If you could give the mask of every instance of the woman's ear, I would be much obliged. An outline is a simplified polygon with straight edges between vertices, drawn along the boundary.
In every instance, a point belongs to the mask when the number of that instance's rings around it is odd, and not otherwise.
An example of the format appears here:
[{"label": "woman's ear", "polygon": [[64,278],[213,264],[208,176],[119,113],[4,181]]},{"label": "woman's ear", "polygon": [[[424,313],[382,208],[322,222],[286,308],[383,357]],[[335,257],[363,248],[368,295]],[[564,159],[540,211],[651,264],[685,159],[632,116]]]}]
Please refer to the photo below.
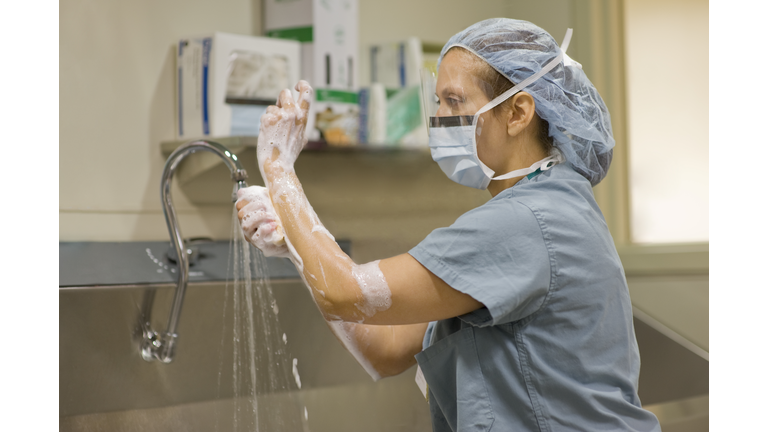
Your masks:
[{"label": "woman's ear", "polygon": [[508,117],[507,122],[507,131],[509,136],[517,136],[527,129],[531,123],[535,115],[535,101],[529,93],[522,91],[512,97],[509,103],[510,107],[507,112]]}]

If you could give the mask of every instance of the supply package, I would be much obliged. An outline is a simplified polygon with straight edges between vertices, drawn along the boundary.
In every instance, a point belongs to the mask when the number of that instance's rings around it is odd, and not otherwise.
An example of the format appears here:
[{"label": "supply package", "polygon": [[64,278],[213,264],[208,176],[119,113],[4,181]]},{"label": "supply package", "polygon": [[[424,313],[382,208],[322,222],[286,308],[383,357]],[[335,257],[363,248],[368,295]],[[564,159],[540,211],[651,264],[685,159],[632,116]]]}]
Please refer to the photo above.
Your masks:
[{"label": "supply package", "polygon": [[307,80],[315,90],[315,99],[312,103],[307,129],[309,140],[323,139],[331,145],[351,145],[357,143],[359,138],[358,69],[358,0],[265,0],[265,29],[269,37],[294,40],[301,43],[301,79]]},{"label": "supply package", "polygon": [[[176,99],[177,119],[177,139],[182,140],[209,137],[236,136],[258,136],[261,115],[266,111],[266,107],[275,103],[280,91],[285,88],[293,88],[300,78],[300,44],[295,41],[231,34],[217,32],[209,34],[181,39],[178,44],[177,59],[177,95]],[[293,91],[296,98],[298,93]]]},{"label": "supply package", "polygon": [[361,129],[365,128],[366,139],[368,143],[383,145],[397,145],[407,147],[423,147],[427,145],[428,138],[425,122],[421,113],[420,88],[420,69],[431,64],[425,60],[421,41],[415,37],[406,40],[388,43],[373,44],[368,50],[369,58],[371,87],[361,90],[361,100],[365,100],[366,104],[361,106]]}]

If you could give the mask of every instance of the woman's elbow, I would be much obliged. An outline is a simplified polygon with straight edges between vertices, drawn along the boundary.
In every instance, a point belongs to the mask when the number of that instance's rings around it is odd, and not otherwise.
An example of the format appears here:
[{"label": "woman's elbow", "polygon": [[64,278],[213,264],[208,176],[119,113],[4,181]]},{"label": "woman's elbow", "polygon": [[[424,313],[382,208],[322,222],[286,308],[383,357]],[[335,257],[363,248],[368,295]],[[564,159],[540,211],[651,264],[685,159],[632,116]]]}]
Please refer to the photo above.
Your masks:
[{"label": "woman's elbow", "polygon": [[326,320],[333,321],[343,321],[348,322],[361,323],[365,320],[366,316],[359,307],[360,302],[354,290],[347,286],[340,289],[328,289],[324,291],[314,290],[315,301]]},{"label": "woman's elbow", "polygon": [[392,377],[399,375],[407,370],[411,367],[416,364],[416,359],[412,357],[409,359],[388,359],[390,360],[379,364],[374,364],[374,367],[382,378]]}]

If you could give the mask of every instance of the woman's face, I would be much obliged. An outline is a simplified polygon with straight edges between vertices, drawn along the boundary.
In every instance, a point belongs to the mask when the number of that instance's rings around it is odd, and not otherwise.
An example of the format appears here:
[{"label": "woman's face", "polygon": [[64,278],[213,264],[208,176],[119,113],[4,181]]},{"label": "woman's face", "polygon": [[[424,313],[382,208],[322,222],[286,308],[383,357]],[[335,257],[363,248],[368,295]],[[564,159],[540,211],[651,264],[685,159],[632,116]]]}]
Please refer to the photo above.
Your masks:
[{"label": "woman's face", "polygon": [[[452,49],[443,58],[440,65],[436,86],[436,93],[439,104],[436,117],[467,115],[473,116],[490,101],[488,96],[490,85],[478,78],[475,74],[478,59],[475,59],[473,54],[460,49]],[[495,116],[491,110],[482,114],[478,120],[480,135],[476,137],[478,155],[481,161],[497,173],[504,169],[507,157],[502,151],[507,138],[506,131],[506,123]]]},{"label": "woman's face", "polygon": [[466,115],[472,116],[489,101],[483,89],[484,83],[477,78],[473,72],[475,65],[470,53],[457,49],[453,49],[448,52],[441,62],[437,79],[436,92],[439,106],[437,113],[438,117]]}]

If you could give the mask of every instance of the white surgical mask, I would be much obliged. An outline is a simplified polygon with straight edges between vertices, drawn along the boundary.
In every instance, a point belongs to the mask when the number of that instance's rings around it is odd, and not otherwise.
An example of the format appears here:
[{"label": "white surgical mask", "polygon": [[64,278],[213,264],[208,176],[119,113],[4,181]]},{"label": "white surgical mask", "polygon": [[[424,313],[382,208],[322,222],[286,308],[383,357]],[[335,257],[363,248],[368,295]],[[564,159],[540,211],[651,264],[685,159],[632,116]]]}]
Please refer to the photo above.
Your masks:
[{"label": "white surgical mask", "polygon": [[487,188],[491,180],[501,180],[528,175],[539,169],[546,171],[556,164],[565,161],[560,151],[554,150],[554,154],[534,163],[529,167],[512,171],[494,178],[494,171],[488,167],[479,159],[476,149],[475,133],[476,127],[472,126],[438,127],[432,128],[429,139],[429,144],[433,160],[438,163],[443,172],[452,180],[463,185],[483,190]]},{"label": "white surgical mask", "polygon": [[568,29],[559,54],[539,71],[505,92],[485,105],[473,116],[427,117],[429,130],[429,145],[432,157],[451,180],[463,185],[479,189],[487,189],[491,180],[503,180],[527,175],[539,169],[545,171],[565,160],[560,152],[555,150],[553,154],[533,164],[529,167],[516,170],[494,177],[495,172],[480,160],[477,151],[477,136],[481,136],[483,120],[480,115],[494,108],[544,75],[565,59],[573,61],[564,56],[573,30]]}]

